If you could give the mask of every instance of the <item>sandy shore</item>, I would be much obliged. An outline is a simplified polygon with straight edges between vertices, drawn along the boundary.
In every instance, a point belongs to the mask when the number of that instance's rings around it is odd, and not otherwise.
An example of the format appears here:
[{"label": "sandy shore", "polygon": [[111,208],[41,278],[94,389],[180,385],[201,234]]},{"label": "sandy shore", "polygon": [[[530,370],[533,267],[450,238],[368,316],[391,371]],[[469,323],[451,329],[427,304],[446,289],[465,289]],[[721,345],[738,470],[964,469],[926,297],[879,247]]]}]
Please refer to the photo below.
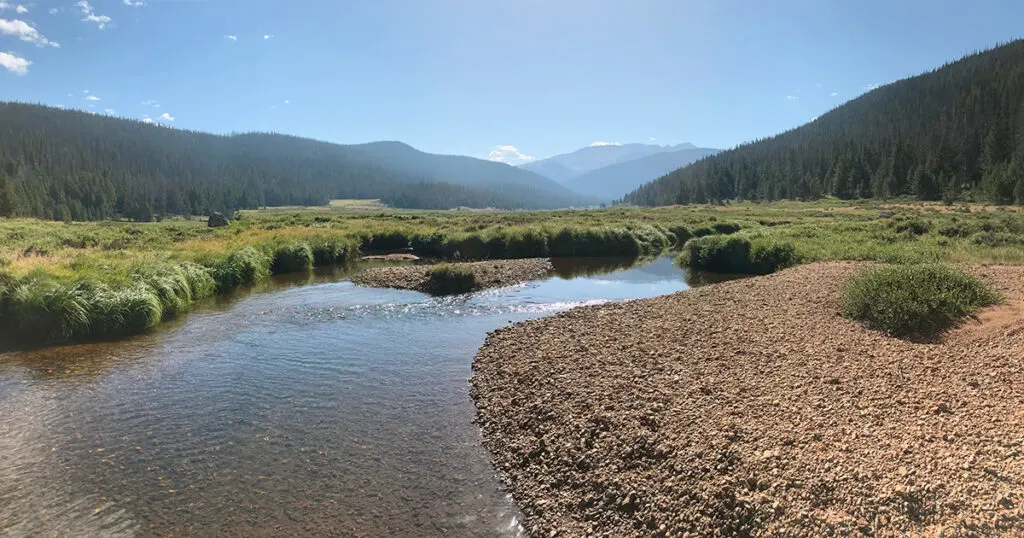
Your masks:
[{"label": "sandy shore", "polygon": [[774,275],[724,283],[654,299],[576,309],[553,317],[519,324],[493,332],[475,359],[471,390],[488,447],[526,517],[525,524],[534,536],[1024,536],[1024,313],[1024,267],[975,268],[1009,300],[948,333],[941,343],[912,343],[869,331],[839,315],[838,293],[841,282],[857,270],[854,264],[830,263],[797,267]]},{"label": "sandy shore", "polygon": [[[545,258],[533,258],[529,259],[495,260],[454,264],[472,270],[481,289],[511,285],[546,277],[553,269],[549,260]],[[428,291],[427,280],[427,273],[432,266],[428,265],[409,265],[403,266],[370,268],[360,272],[353,276],[352,280],[356,283],[364,286]]]}]

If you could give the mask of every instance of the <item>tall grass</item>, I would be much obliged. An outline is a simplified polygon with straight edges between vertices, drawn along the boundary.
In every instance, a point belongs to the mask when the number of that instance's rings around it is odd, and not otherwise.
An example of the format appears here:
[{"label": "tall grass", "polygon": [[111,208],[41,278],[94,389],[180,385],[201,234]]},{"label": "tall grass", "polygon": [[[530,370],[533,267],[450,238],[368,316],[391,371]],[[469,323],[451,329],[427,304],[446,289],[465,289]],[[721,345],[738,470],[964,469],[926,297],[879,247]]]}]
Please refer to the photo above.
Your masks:
[{"label": "tall grass", "polygon": [[823,260],[870,260],[894,263],[949,262],[1024,263],[1024,214],[968,208],[952,212],[928,205],[896,209],[892,219],[877,219],[879,204],[823,200],[810,203],[781,202],[772,204],[736,203],[718,207],[700,206],[530,212],[357,211],[287,210],[248,212],[225,228],[207,228],[204,222],[173,218],[157,223],[65,223],[20,219],[0,219],[0,330],[16,334],[19,340],[40,342],[131,334],[151,325],[158,303],[160,319],[170,318],[203,298],[256,283],[272,274],[352,261],[360,250],[391,250],[411,247],[418,255],[439,260],[460,260],[535,257],[637,257],[653,255],[672,245],[681,246],[682,256],[717,270],[763,273],[797,262]]}]

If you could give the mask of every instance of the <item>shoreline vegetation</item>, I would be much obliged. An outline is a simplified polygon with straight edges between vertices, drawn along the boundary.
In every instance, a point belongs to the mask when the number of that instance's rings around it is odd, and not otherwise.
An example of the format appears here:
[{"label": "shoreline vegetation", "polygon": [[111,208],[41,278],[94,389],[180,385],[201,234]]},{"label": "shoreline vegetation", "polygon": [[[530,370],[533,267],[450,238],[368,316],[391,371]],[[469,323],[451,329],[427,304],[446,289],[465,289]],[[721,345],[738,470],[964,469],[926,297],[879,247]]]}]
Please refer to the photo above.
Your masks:
[{"label": "shoreline vegetation", "polygon": [[798,263],[834,260],[864,260],[888,263],[1024,263],[1024,217],[1015,208],[863,201],[820,200],[815,202],[735,203],[726,205],[519,212],[473,211],[348,210],[344,207],[242,211],[228,227],[210,228],[201,220],[177,219],[151,223],[115,222],[64,223],[26,219],[0,219],[0,340],[19,345],[41,345],[83,340],[120,338],[144,331],[186,310],[194,302],[261,281],[270,275],[304,271],[317,266],[353,263],[365,253],[404,251],[435,262],[558,257],[643,257],[681,248],[680,264],[722,272],[763,274]]},{"label": "shoreline vegetation", "polygon": [[[492,332],[474,359],[470,391],[488,450],[525,517],[524,525],[533,536],[998,536],[1024,534],[1024,512],[1019,501],[1024,470],[1019,431],[1024,369],[1024,266],[965,266],[971,277],[950,286],[971,291],[982,281],[1005,300],[927,342],[896,338],[845,317],[842,296],[847,282],[880,278],[876,263],[824,262],[797,266],[771,275],[721,283],[656,298],[578,308],[554,316],[523,322]],[[881,277],[903,282],[904,270],[936,271],[932,265],[905,265]],[[996,297],[978,292],[972,297],[987,305]]]}]

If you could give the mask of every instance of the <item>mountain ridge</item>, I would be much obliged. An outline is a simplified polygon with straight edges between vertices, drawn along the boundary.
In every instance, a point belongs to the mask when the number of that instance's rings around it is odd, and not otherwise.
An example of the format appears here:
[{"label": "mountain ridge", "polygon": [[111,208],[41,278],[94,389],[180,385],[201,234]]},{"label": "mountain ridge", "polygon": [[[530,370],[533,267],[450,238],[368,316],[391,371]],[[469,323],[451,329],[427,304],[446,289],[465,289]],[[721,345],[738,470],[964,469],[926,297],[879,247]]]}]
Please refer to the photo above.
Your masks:
[{"label": "mountain ridge", "polygon": [[[97,220],[122,217],[146,221],[158,215],[193,215],[267,206],[323,205],[333,198],[374,198],[411,208],[444,209],[461,206],[512,209],[551,209],[593,202],[535,173],[470,157],[431,155],[399,142],[344,145],[277,133],[238,133],[223,135],[161,127],[137,121],[25,103],[0,102],[0,214],[63,220]],[[438,185],[436,193],[423,185]]]},{"label": "mountain ridge", "polygon": [[1024,203],[1024,40],[1018,40],[972,54],[924,73],[896,81],[868,92],[829,111],[800,127],[740,146],[695,163],[644,185],[625,197],[626,202],[641,205],[660,205],[715,202],[731,199],[764,200],[818,198],[829,195],[845,199],[912,195],[924,200],[984,199],[999,204]]}]

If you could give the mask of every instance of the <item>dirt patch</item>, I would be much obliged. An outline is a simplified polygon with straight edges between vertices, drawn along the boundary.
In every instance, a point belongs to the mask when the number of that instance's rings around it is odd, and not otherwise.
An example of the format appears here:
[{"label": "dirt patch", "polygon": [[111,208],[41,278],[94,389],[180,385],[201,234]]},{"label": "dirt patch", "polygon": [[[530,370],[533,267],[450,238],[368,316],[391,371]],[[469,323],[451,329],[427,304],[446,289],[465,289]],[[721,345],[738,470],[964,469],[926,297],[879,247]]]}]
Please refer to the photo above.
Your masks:
[{"label": "dirt patch", "polygon": [[1019,306],[1024,300],[1024,267],[983,267],[974,269],[1006,296],[1008,306],[983,311],[978,319],[951,330],[939,344],[913,343],[870,331],[841,316],[838,298],[841,283],[859,268],[855,263],[829,263],[801,266],[768,276],[717,284],[664,297],[577,309],[549,318],[517,324],[492,333],[476,357],[471,389],[486,443],[501,474],[506,478],[534,536],[999,536],[1024,534],[1024,341]]},{"label": "dirt patch", "polygon": [[[472,271],[480,288],[500,287],[543,278],[554,269],[547,258],[531,258],[529,259],[499,260],[451,264],[460,267],[464,267]],[[428,292],[428,275],[431,265],[412,265],[408,266],[370,268],[355,274],[352,279],[355,283],[366,286],[414,290]]]}]

